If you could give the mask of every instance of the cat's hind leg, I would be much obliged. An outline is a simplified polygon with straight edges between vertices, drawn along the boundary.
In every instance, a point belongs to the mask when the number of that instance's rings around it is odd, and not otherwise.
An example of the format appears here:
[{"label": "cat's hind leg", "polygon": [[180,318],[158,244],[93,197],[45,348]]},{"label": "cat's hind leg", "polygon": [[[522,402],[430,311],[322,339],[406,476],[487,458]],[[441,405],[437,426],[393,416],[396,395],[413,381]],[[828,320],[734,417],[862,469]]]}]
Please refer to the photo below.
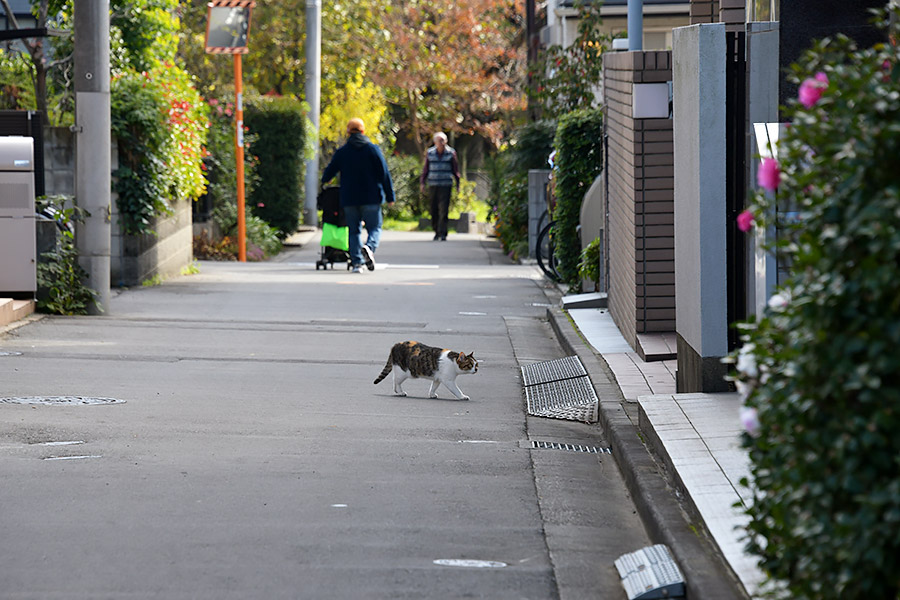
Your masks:
[{"label": "cat's hind leg", "polygon": [[432,381],[428,395],[429,398],[437,398],[436,392],[439,385],[441,383],[439,379],[436,378]]},{"label": "cat's hind leg", "polygon": [[445,386],[452,392],[457,399],[462,400],[470,400],[470,397],[466,395],[462,392],[458,386],[455,381],[448,381],[444,382]]},{"label": "cat's hind leg", "polygon": [[394,364],[393,369],[393,381],[394,395],[406,397],[407,393],[402,390],[402,383],[409,377],[408,373],[404,372],[401,368]]}]

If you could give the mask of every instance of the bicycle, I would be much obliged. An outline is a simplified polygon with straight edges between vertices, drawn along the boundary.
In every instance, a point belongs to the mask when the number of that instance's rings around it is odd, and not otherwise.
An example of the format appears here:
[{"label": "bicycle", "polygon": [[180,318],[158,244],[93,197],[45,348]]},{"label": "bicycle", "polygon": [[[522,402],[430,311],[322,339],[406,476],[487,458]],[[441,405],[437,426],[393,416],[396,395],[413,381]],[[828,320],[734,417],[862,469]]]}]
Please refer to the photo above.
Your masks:
[{"label": "bicycle", "polygon": [[548,278],[557,283],[561,282],[562,278],[557,269],[557,260],[555,254],[555,234],[554,229],[555,225],[555,221],[551,220],[548,224],[542,227],[545,219],[549,214],[546,210],[542,215],[539,221],[538,228],[540,231],[537,238],[535,252],[539,267]]}]

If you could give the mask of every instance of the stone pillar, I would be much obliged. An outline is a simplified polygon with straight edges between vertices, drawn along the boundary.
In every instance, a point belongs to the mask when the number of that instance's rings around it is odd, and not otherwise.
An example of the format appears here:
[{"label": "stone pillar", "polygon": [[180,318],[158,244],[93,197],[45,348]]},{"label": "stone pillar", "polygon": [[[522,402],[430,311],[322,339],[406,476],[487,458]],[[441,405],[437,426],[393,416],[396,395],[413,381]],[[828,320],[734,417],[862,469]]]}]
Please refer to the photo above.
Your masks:
[{"label": "stone pillar", "polygon": [[727,308],[726,216],[726,41],[724,24],[707,24],[674,29],[673,72],[674,88],[675,260],[676,322],[678,364],[677,385],[678,392],[710,392],[727,390],[725,366],[719,361],[727,353],[728,337]]}]

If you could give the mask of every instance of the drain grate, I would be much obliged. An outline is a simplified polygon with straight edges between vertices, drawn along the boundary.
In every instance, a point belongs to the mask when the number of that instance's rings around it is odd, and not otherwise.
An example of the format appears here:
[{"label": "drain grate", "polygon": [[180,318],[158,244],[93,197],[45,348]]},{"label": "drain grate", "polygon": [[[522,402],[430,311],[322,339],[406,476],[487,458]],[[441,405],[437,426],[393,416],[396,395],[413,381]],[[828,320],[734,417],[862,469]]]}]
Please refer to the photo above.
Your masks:
[{"label": "drain grate", "polygon": [[524,385],[527,386],[580,377],[585,377],[587,373],[583,365],[577,356],[571,356],[562,358],[528,365],[521,367]]},{"label": "drain grate", "polygon": [[102,405],[126,403],[126,401],[121,399],[98,397],[66,396],[31,396],[27,397],[0,397],[0,404],[30,404],[79,406],[88,405]]},{"label": "drain grate", "polygon": [[576,355],[553,360],[541,362],[521,367],[528,415],[592,423],[598,420],[599,402],[590,379],[583,365]]},{"label": "drain grate", "polygon": [[599,448],[591,446],[586,446],[578,444],[572,444],[531,440],[531,449],[540,449],[561,450],[575,452],[597,454],[611,454],[611,448]]},{"label": "drain grate", "polygon": [[577,378],[538,384],[526,387],[525,391],[528,414],[538,416],[593,423],[597,421],[599,402],[590,379],[586,376]]},{"label": "drain grate", "polygon": [[0,357],[18,356],[22,356],[22,353],[17,351],[0,351]]}]

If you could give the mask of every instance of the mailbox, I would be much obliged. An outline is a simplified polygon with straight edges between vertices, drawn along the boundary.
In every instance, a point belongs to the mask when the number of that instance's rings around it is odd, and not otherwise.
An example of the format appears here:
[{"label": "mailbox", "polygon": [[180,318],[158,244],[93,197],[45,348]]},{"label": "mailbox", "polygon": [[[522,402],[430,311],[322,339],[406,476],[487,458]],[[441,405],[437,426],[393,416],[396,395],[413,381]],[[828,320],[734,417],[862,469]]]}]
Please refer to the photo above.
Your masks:
[{"label": "mailbox", "polygon": [[33,297],[36,290],[36,236],[33,138],[17,136],[0,136],[0,295],[4,294]]}]

